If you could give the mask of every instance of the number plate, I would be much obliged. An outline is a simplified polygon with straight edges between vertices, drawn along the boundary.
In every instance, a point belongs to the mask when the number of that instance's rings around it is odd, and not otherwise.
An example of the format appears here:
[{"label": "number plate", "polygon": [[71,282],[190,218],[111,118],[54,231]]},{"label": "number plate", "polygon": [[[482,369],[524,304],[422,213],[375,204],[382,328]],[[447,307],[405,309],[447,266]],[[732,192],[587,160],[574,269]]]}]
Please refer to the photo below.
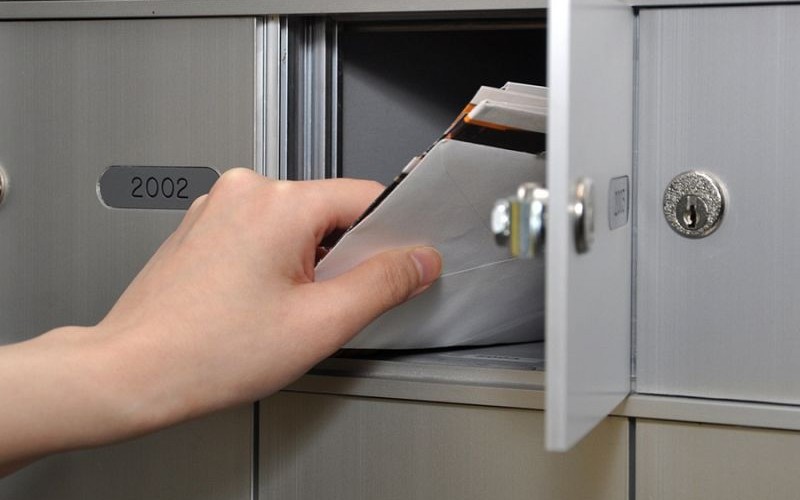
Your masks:
[{"label": "number plate", "polygon": [[629,180],[628,176],[622,176],[611,179],[609,187],[608,200],[608,212],[609,228],[612,230],[625,226],[629,218]]},{"label": "number plate", "polygon": [[215,169],[208,167],[124,166],[111,166],[103,173],[98,182],[97,191],[100,199],[107,207],[129,209],[187,209],[195,199],[208,192],[220,175]]}]

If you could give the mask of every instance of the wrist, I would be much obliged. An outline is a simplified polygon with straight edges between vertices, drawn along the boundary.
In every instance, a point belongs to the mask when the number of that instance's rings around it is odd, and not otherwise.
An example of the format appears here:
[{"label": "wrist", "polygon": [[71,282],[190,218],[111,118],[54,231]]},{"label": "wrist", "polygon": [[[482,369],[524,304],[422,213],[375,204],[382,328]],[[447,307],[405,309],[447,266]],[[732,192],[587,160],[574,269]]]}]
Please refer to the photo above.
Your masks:
[{"label": "wrist", "polygon": [[43,352],[53,368],[51,375],[54,386],[61,394],[53,401],[64,425],[60,430],[65,439],[63,449],[72,449],[105,444],[127,438],[135,434],[141,417],[126,383],[125,364],[113,347],[114,339],[99,327],[70,327],[57,328],[32,341],[39,343],[36,352]]},{"label": "wrist", "polygon": [[110,330],[101,324],[93,327],[64,327],[53,330],[31,341],[30,349],[40,358],[38,363],[44,376],[40,377],[40,393],[55,391],[51,396],[43,395],[39,400],[52,405],[51,409],[58,417],[58,427],[53,428],[53,449],[45,452],[67,450],[107,444],[138,436],[172,423],[175,418],[171,409],[163,403],[165,388],[147,375],[152,371],[147,369],[147,349],[137,344],[137,336]]},{"label": "wrist", "polygon": [[102,426],[104,443],[135,437],[175,423],[188,417],[182,413],[184,407],[176,396],[178,392],[174,387],[177,382],[174,377],[164,369],[164,364],[160,357],[164,355],[158,345],[153,345],[153,337],[134,330],[113,330],[102,323],[90,329],[96,341],[86,352],[94,365],[94,379],[98,383],[92,388],[98,396],[97,405],[104,409],[106,423]]},{"label": "wrist", "polygon": [[106,381],[108,375],[102,359],[102,337],[97,335],[93,328],[63,327],[49,332],[31,340],[2,347],[0,359],[0,387],[7,403],[0,415],[0,465],[12,460],[34,459],[47,454],[111,442],[128,426],[124,413],[119,411],[121,397],[108,387]]}]

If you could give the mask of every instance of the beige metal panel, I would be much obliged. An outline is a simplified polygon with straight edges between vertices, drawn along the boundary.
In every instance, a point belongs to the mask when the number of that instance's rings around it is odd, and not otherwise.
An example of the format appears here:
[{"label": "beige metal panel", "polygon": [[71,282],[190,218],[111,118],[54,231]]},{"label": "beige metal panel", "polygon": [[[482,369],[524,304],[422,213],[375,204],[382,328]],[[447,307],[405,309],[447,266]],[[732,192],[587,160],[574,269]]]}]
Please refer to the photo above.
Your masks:
[{"label": "beige metal panel", "polygon": [[[797,90],[800,85],[800,31],[800,5],[782,5],[643,10],[640,17],[640,76],[637,256],[637,392],[797,404],[800,400],[797,361],[800,356],[800,309],[797,305],[800,270],[800,220],[796,211],[797,187],[800,183],[800,101]],[[720,228],[705,239],[691,240],[677,235],[667,224],[661,209],[664,190],[675,174],[694,168],[715,174],[728,191],[728,202]]]},{"label": "beige metal panel", "polygon": [[544,390],[542,386],[526,388],[516,387],[459,384],[435,381],[422,381],[395,379],[380,379],[357,376],[350,377],[306,375],[286,389],[295,392],[373,397],[408,400],[452,403],[530,409],[544,409]]},{"label": "beige metal panel", "polygon": [[252,410],[247,406],[215,415],[119,445],[51,457],[36,463],[7,478],[0,481],[0,498],[14,500],[249,500],[251,495]]},{"label": "beige metal panel", "polygon": [[490,2],[483,0],[419,0],[400,2],[393,0],[205,0],[201,2],[181,0],[87,0],[37,1],[20,1],[0,1],[0,18],[75,18],[213,16],[283,14],[368,13],[419,12],[436,12],[531,9],[546,8],[548,4],[546,0],[497,0]]},{"label": "beige metal panel", "polygon": [[626,419],[609,418],[569,453],[549,453],[544,451],[544,420],[542,412],[510,409],[307,394],[280,393],[262,402],[261,419],[260,500],[340,499],[344,500],[373,499],[389,500],[430,499],[484,500],[489,499],[626,499],[628,480],[628,427]]},{"label": "beige metal panel", "polygon": [[797,470],[800,459],[800,433],[696,424],[679,424],[645,420],[636,422],[636,499],[644,500],[785,500],[798,498],[800,490],[800,475]]},{"label": "beige metal panel", "polygon": [[[20,341],[62,324],[92,324],[101,319],[130,280],[180,220],[183,212],[159,210],[114,210],[103,207],[96,194],[96,182],[105,168],[112,164],[234,166],[252,165],[256,157],[257,80],[255,74],[258,24],[255,19],[221,19],[36,22],[0,22],[0,163],[8,172],[11,187],[0,211],[0,343]],[[0,483],[0,498],[20,500],[169,499],[248,499],[251,486],[252,429],[250,408],[242,409],[174,428],[155,436],[102,450],[53,457]]]},{"label": "beige metal panel", "polygon": [[800,405],[782,405],[696,398],[654,396],[635,394],[626,399],[624,403],[614,410],[613,415],[643,418],[744,426],[800,431]]},{"label": "beige metal panel", "polygon": [[[379,378],[354,373],[349,375],[306,375],[287,388],[293,392],[385,398],[539,410],[544,410],[544,388],[542,384],[525,385],[454,382],[421,378]],[[611,412],[614,416],[757,427],[800,431],[800,407],[793,405],[785,405],[680,397],[657,396],[633,394]]]}]

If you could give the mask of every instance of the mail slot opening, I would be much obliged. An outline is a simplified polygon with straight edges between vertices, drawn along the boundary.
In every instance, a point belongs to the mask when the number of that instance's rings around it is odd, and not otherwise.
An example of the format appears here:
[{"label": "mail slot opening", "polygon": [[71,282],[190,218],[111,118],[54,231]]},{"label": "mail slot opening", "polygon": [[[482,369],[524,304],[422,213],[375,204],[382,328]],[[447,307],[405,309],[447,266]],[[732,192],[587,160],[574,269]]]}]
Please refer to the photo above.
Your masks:
[{"label": "mail slot opening", "polygon": [[[546,82],[546,13],[529,11],[523,15],[497,19],[344,21],[338,25],[338,138],[337,172],[339,176],[372,179],[389,185],[410,159],[428,150],[459,114],[481,86],[501,88],[507,81],[544,86]],[[544,342],[516,342],[507,344],[462,346],[448,348],[383,350],[363,349],[344,349],[337,358],[374,366],[386,361],[393,366],[464,367],[488,369],[475,379],[479,383],[491,383],[493,370],[544,370]],[[531,297],[528,310],[519,310],[520,316],[543,308],[541,297]],[[531,331],[531,339],[542,339],[543,321],[537,331]],[[473,314],[484,315],[486,310],[475,309]],[[489,210],[484,215],[488,226]]]}]

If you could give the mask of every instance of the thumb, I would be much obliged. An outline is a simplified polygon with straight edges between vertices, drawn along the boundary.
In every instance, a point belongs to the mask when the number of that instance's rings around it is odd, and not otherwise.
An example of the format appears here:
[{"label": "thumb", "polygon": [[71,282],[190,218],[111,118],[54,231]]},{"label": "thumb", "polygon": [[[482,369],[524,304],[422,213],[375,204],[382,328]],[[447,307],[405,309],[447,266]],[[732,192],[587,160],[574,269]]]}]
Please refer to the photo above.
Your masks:
[{"label": "thumb", "polygon": [[442,267],[441,255],[433,247],[412,247],[383,252],[363,262],[348,272],[330,280],[316,283],[322,301],[331,302],[327,308],[331,322],[345,338],[344,343],[384,312],[406,301],[427,288],[439,277]]}]

